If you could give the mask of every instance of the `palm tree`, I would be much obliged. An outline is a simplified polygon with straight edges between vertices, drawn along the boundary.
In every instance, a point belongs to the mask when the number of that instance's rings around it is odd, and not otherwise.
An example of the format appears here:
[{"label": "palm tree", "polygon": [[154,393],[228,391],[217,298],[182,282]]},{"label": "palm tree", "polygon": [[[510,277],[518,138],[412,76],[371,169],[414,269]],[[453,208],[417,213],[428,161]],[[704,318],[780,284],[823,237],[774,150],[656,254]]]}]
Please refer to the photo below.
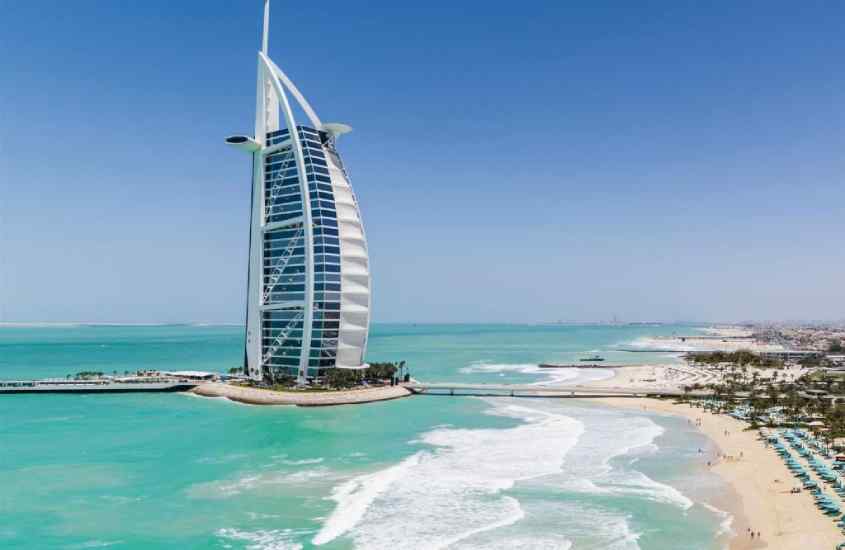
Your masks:
[{"label": "palm tree", "polygon": [[786,396],[786,401],[785,405],[786,409],[787,417],[790,421],[790,424],[794,427],[796,426],[801,410],[800,397],[797,392],[795,384],[788,386]]},{"label": "palm tree", "polygon": [[766,392],[769,398],[770,407],[774,407],[777,406],[779,397],[779,392],[777,388],[774,384],[770,383],[767,387]]},{"label": "palm tree", "polygon": [[830,392],[833,386],[834,381],[833,377],[829,374],[825,372],[823,379],[824,384],[827,391]]}]

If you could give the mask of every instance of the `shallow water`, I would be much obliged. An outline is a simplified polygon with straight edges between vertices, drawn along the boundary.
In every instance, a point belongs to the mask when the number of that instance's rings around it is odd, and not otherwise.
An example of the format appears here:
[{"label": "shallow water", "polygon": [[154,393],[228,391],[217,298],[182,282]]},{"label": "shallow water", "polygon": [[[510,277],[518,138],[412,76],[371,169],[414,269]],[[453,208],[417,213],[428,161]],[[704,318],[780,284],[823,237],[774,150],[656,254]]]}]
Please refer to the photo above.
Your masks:
[{"label": "shallow water", "polygon": [[[699,502],[722,483],[701,468],[699,450],[709,443],[682,419],[606,408],[582,401],[496,398],[417,397],[362,406],[331,408],[255,407],[185,395],[1,396],[0,405],[0,547],[31,548],[247,548],[254,549],[321,548],[679,548],[710,549],[722,546],[717,537],[726,518]],[[370,360],[406,360],[418,379],[540,383],[551,378],[572,381],[608,375],[604,370],[539,371],[537,362],[572,362],[594,351],[618,362],[668,361],[664,354],[608,352],[649,335],[692,331],[690,327],[425,325],[375,325],[371,339]],[[81,370],[119,371],[143,368],[224,370],[237,364],[242,353],[241,327],[77,327],[0,327],[0,378],[61,376]]]}]

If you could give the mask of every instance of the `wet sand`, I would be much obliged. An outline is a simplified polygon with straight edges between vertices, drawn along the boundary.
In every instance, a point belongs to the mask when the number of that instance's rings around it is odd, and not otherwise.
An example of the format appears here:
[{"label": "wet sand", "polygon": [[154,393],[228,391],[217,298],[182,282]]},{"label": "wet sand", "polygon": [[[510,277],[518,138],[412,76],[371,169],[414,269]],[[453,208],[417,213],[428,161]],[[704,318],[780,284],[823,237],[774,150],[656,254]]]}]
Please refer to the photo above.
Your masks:
[{"label": "wet sand", "polygon": [[[816,507],[811,493],[803,491],[799,494],[790,494],[790,489],[799,485],[774,450],[765,447],[756,430],[745,430],[748,424],[724,415],[716,415],[686,404],[675,404],[670,400],[617,398],[602,398],[595,401],[614,406],[682,416],[686,418],[717,445],[723,458],[712,461],[711,468],[734,489],[737,497],[736,503],[727,498],[713,504],[734,514],[736,519],[732,527],[737,536],[731,539],[730,548],[736,550],[755,548],[767,548],[781,550],[833,550],[838,543],[845,541],[845,537],[837,528],[833,519],[824,515]],[[752,540],[746,531],[749,527],[761,533],[761,538]]]}]

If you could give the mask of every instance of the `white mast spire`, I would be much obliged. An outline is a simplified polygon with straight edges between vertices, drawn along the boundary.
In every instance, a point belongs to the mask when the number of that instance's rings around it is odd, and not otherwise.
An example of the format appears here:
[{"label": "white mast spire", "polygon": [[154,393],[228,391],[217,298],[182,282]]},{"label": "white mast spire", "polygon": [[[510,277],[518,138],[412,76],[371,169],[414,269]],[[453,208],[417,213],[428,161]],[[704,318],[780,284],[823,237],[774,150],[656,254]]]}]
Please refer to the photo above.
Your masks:
[{"label": "white mast spire", "polygon": [[[369,295],[370,283],[366,243],[356,202],[341,164],[330,143],[322,145],[318,154],[326,159],[327,166],[319,176],[309,172],[315,153],[313,130],[322,131],[336,137],[350,129],[347,125],[323,124],[302,94],[269,56],[269,0],[263,0],[263,21],[257,71],[255,130],[253,136],[239,135],[227,137],[227,143],[251,154],[253,162],[246,319],[245,372],[253,380],[271,379],[280,373],[296,373],[300,384],[321,374],[322,369],[337,366],[360,369],[367,343],[370,301]],[[313,219],[311,209],[311,175],[325,184],[327,176],[336,198],[338,215],[334,238],[340,259],[328,260],[332,264],[340,263],[330,276],[315,265],[315,230],[323,225],[322,218]],[[295,250],[303,250],[302,266],[287,275],[305,287],[302,294],[273,289],[279,276],[271,271],[279,267],[277,250],[284,250],[288,260]],[[278,202],[276,192],[283,188],[289,195],[294,174],[299,186],[302,213],[298,217],[276,220],[297,202]],[[339,288],[329,307],[315,300],[317,276],[334,281]],[[329,336],[321,345],[321,336],[311,341],[316,317],[318,330],[328,327],[316,312],[337,311],[329,320],[336,334],[333,345]],[[297,125],[288,97],[289,92],[311,122],[314,130]],[[307,165],[301,140],[310,136],[311,152]],[[312,360],[311,346],[320,344],[320,356]],[[302,333],[298,338],[290,337],[293,326]],[[284,169],[273,163],[285,156]],[[294,233],[289,238],[280,229]],[[283,321],[286,325],[283,330],[276,324]],[[292,160],[296,172],[289,172]],[[324,350],[334,354],[323,355]]]},{"label": "white mast spire", "polygon": [[262,46],[262,51],[266,56],[268,53],[268,47],[269,25],[269,14],[270,0],[264,0],[264,14],[263,23]]}]

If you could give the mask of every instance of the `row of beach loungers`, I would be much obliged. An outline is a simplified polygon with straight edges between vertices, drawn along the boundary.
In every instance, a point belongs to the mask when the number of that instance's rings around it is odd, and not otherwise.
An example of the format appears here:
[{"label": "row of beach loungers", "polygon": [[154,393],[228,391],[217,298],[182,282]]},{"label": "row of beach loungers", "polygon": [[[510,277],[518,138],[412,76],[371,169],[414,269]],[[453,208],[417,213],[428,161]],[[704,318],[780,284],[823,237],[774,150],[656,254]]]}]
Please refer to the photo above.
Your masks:
[{"label": "row of beach loungers", "polygon": [[[786,420],[781,407],[773,407],[758,416],[758,421],[764,423],[782,424]],[[751,421],[751,407],[747,406],[737,406],[728,415],[734,418],[745,421]]]},{"label": "row of beach loungers", "polygon": [[669,382],[678,385],[690,385],[698,383],[703,385],[720,382],[721,374],[717,372],[700,368],[695,368],[677,365],[677,366],[665,367],[664,372],[665,382]]},{"label": "row of beach loungers", "polygon": [[[845,468],[845,460],[836,459],[825,446],[805,431],[788,429],[779,431],[760,430],[763,436],[781,457],[792,474],[802,482],[804,489],[812,492],[817,507],[825,514],[837,521],[837,526],[845,532],[845,515],[842,515],[842,501],[845,497],[845,482],[841,473]],[[794,456],[793,452],[804,459],[809,467],[839,498],[831,498],[807,470],[802,462]],[[845,550],[845,541],[837,546],[835,550]],[[834,460],[830,465],[825,459]]]}]

